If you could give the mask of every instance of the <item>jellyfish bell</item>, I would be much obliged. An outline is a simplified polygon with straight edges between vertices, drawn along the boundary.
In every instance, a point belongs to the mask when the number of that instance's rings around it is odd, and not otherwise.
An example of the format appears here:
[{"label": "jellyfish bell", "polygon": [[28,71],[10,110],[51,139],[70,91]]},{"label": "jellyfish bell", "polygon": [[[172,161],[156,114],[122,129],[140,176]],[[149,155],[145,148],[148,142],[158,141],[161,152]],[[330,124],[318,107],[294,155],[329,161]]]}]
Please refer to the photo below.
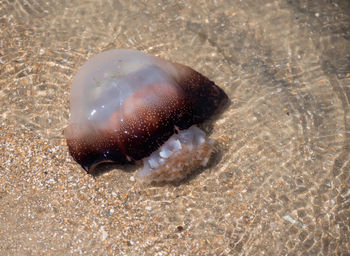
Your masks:
[{"label": "jellyfish bell", "polygon": [[71,116],[69,126],[64,130],[70,154],[88,173],[95,174],[98,167],[101,163],[110,162],[121,164],[131,163],[143,159],[144,167],[136,174],[139,179],[148,182],[154,181],[158,182],[180,180],[187,176],[191,171],[201,166],[205,166],[212,152],[212,141],[196,126],[210,117],[228,101],[227,95],[209,79],[187,66],[170,62],[154,56],[135,50],[118,49],[103,52],[93,57],[84,64],[73,79],[71,90],[70,103]]}]

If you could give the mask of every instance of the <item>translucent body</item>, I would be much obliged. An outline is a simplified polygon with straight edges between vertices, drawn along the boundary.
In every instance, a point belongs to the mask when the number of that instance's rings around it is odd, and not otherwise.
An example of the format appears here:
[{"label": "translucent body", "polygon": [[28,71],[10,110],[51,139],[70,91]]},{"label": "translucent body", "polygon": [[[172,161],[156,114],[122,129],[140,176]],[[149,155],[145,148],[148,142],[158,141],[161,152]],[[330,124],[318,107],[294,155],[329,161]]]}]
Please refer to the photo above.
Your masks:
[{"label": "translucent body", "polygon": [[154,152],[148,157],[143,159],[144,167],[137,173],[137,177],[143,181],[148,182],[153,182],[174,181],[181,180],[187,176],[192,171],[202,166],[206,166],[210,158],[210,156],[213,150],[213,143],[210,139],[206,137],[205,133],[196,126],[191,126],[189,129],[183,130],[171,136],[158,150]]},{"label": "translucent body", "polygon": [[[165,90],[173,90],[174,80],[180,78],[187,72],[182,68],[176,67],[171,63],[150,55],[134,50],[126,50],[122,49],[103,52],[97,55],[83,66],[74,78],[71,91],[71,122],[76,123],[83,123],[89,121],[106,121],[116,111],[121,109],[125,100],[134,94],[134,93],[156,84],[163,86]],[[162,99],[157,94],[157,88],[148,93],[149,103]]]}]

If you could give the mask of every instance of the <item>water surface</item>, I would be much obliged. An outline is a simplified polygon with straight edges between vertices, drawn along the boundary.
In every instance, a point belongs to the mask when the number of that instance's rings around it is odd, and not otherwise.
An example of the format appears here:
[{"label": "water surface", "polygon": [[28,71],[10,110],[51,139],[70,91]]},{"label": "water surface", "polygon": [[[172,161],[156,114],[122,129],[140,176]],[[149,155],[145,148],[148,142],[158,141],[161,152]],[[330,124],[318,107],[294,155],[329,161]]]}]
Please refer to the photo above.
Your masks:
[{"label": "water surface", "polygon": [[[243,255],[348,255],[350,248],[350,177],[349,173],[350,133],[349,123],[350,71],[350,1],[263,0],[229,1],[79,1],[5,0],[0,3],[0,146],[0,250],[2,255]],[[180,185],[143,186],[134,181],[134,173],[117,168],[94,179],[87,174],[70,158],[62,131],[69,121],[69,93],[72,77],[86,60],[101,51],[115,48],[137,49],[188,65],[206,75],[225,90],[232,102],[229,108],[214,121],[202,126],[217,143],[217,151],[209,167],[201,170]]]}]

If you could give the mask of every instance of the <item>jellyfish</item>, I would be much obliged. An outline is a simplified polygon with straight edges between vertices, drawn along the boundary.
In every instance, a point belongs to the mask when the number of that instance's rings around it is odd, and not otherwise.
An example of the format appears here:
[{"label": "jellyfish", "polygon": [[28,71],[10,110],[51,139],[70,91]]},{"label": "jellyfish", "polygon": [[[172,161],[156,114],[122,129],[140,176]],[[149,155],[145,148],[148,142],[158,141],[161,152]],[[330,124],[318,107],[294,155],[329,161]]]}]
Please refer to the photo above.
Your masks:
[{"label": "jellyfish", "polygon": [[78,163],[90,174],[94,175],[102,163],[130,164],[143,160],[144,167],[136,173],[136,177],[140,180],[147,182],[170,182],[184,179],[188,174],[202,166],[206,166],[213,151],[213,142],[198,126],[217,112],[228,102],[228,98],[224,91],[203,75],[188,66],[168,61],[136,50],[122,49],[104,51],[93,57],[84,64],[74,77],[71,88],[70,103],[70,118],[69,125],[65,130],[65,134],[69,151],[74,160]]}]

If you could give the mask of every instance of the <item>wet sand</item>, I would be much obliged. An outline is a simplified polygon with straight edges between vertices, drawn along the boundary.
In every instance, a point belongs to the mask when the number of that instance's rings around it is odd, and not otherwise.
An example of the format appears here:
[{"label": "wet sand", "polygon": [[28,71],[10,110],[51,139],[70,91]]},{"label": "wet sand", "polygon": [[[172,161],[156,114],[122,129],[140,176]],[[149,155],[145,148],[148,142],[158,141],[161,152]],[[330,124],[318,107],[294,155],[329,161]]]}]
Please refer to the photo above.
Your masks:
[{"label": "wet sand", "polygon": [[[0,193],[0,255],[298,255],[350,255],[350,164],[349,160],[350,146],[349,108],[350,86],[350,1],[175,1],[35,1],[5,1],[0,4]],[[232,102],[228,109],[216,119],[201,125],[216,142],[217,151],[207,168],[199,170],[182,183],[159,186],[143,185],[135,181],[135,171],[142,166],[117,167],[95,178],[89,175],[70,157],[63,134],[69,118],[69,91],[73,76],[86,60],[101,51],[116,48],[137,49],[188,65],[206,75],[225,90]]]}]

